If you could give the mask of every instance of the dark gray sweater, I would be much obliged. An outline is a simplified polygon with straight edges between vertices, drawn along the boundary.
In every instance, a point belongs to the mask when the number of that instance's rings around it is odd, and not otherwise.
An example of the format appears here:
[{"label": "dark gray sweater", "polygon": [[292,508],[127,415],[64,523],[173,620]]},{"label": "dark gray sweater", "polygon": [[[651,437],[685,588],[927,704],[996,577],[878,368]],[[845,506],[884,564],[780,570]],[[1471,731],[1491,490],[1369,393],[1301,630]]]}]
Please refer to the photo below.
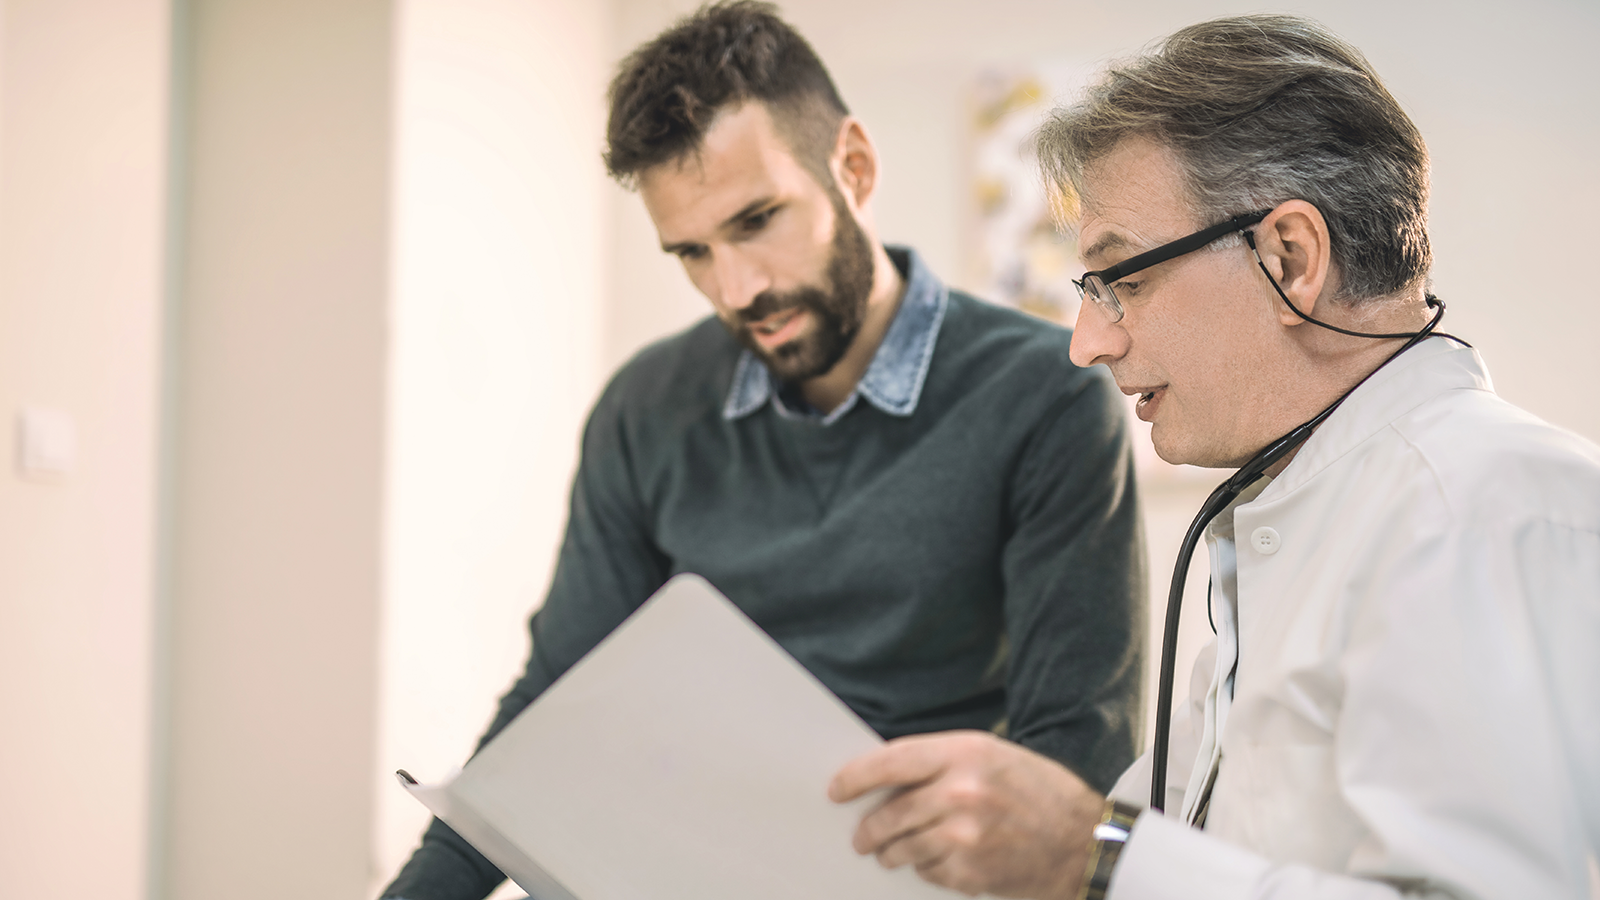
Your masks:
[{"label": "dark gray sweater", "polygon": [[[585,431],[567,531],[547,601],[531,620],[532,652],[525,673],[502,700],[486,742],[674,574],[693,571],[707,578],[884,737],[957,728],[1000,729],[1012,739],[1067,765],[1103,793],[1133,758],[1139,728],[1145,634],[1144,555],[1122,399],[1104,369],[1078,369],[1067,359],[1070,331],[951,291],[922,392],[908,417],[860,402],[830,425],[784,416],[770,403],[741,418],[724,415],[741,348],[714,318],[644,350],[618,373],[598,401]],[[479,900],[503,879],[493,866],[436,819],[415,854],[383,896],[423,900]]]}]

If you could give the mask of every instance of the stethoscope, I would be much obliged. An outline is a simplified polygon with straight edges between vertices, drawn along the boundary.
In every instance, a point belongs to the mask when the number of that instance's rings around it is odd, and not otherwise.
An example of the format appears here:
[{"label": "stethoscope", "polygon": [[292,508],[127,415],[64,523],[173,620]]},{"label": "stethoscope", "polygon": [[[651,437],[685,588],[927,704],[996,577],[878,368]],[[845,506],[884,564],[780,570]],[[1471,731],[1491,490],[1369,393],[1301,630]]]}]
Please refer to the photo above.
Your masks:
[{"label": "stethoscope", "polygon": [[[1429,308],[1435,311],[1430,321],[1419,331],[1381,334],[1352,331],[1320,321],[1299,310],[1287,296],[1265,266],[1257,249],[1252,230],[1244,230],[1243,235],[1262,271],[1289,309],[1305,321],[1342,334],[1371,339],[1407,339],[1403,345],[1321,412],[1262,449],[1210,495],[1187,530],[1175,564],[1166,611],[1156,713],[1155,740],[1152,755],[1151,808],[1159,812],[1164,811],[1171,723],[1173,685],[1182,597],[1191,558],[1205,529],[1212,520],[1270,468],[1299,446],[1356,390],[1381,369],[1434,332],[1445,314],[1445,304],[1431,293],[1424,296]],[[1465,344],[1453,335],[1440,334]]]}]

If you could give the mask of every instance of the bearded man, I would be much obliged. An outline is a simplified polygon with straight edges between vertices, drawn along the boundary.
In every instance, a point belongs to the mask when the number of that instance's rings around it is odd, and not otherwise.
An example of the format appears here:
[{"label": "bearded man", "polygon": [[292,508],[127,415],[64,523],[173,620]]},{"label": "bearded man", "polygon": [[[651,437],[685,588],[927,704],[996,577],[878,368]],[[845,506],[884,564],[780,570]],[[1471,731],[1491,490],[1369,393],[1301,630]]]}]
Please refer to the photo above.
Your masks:
[{"label": "bearded man", "polygon": [[[1133,757],[1141,718],[1144,558],[1122,399],[1103,370],[1076,367],[1069,359],[1070,331],[945,288],[913,251],[879,244],[870,203],[879,179],[879,156],[861,121],[850,115],[813,50],[765,4],[742,2],[705,7],[629,55],[612,84],[606,162],[613,177],[640,192],[666,252],[675,254],[716,315],[641,352],[614,376],[587,423],[565,538],[548,598],[531,622],[532,652],[525,674],[502,700],[488,740],[676,573],[702,574],[885,738],[959,728],[998,734],[1066,767],[1103,792]],[[418,900],[478,900],[503,878],[493,866],[437,820],[385,896]]]}]

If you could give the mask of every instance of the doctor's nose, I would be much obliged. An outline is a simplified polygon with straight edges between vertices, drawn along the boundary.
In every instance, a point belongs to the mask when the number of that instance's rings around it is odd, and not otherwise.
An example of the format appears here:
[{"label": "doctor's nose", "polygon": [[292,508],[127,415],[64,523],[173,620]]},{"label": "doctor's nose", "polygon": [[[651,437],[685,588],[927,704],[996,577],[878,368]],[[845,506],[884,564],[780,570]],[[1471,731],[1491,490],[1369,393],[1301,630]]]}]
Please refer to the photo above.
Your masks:
[{"label": "doctor's nose", "polygon": [[1110,323],[1107,313],[1096,304],[1085,300],[1081,304],[1073,332],[1069,353],[1071,361],[1077,366],[1086,367],[1098,363],[1109,364],[1123,357],[1129,349],[1130,339],[1128,333],[1121,323]]}]

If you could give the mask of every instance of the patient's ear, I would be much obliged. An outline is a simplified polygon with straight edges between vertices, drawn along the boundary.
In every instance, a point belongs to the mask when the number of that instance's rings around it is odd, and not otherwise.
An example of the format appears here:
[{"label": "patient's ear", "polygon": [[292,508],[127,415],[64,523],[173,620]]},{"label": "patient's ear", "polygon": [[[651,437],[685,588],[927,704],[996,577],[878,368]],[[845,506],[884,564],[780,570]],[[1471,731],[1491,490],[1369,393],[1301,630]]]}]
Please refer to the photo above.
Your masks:
[{"label": "patient's ear", "polygon": [[836,143],[829,162],[841,191],[850,199],[852,208],[859,209],[869,201],[875,191],[879,172],[879,160],[875,145],[860,120],[853,116],[846,116],[841,123]]},{"label": "patient's ear", "polygon": [[[1326,221],[1316,206],[1302,200],[1290,200],[1279,205],[1253,230],[1257,252],[1262,263],[1288,299],[1303,313],[1312,316],[1323,298],[1337,290],[1337,279],[1332,267],[1330,239]],[[1305,322],[1278,297],[1275,302],[1280,323],[1286,326],[1299,326]]]}]

